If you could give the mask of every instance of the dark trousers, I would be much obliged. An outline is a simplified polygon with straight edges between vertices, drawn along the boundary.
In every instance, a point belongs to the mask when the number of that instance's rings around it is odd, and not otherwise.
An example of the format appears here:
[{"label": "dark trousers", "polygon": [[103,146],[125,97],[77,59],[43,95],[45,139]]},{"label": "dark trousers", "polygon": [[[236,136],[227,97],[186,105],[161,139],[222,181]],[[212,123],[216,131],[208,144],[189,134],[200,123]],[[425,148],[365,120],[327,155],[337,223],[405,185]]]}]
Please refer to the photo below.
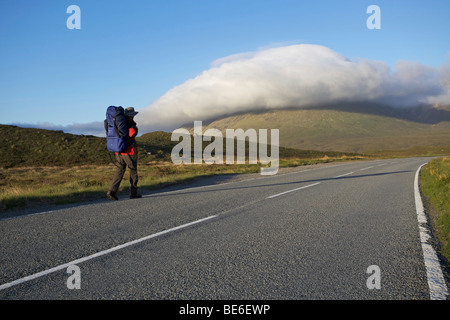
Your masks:
[{"label": "dark trousers", "polygon": [[109,189],[110,192],[117,193],[121,182],[127,167],[129,168],[130,178],[130,195],[136,194],[137,192],[138,177],[137,172],[137,155],[119,155],[115,154],[117,164],[116,162],[117,167]]}]

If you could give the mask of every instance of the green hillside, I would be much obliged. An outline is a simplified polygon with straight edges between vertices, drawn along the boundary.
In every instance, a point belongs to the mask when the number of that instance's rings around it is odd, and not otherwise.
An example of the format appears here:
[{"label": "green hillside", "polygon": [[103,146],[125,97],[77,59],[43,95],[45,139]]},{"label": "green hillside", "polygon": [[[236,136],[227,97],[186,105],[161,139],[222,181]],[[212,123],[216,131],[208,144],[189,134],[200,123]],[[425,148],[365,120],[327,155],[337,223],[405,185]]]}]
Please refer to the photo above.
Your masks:
[{"label": "green hillside", "polygon": [[[171,141],[171,133],[158,131],[145,134],[137,138],[137,142],[141,149],[151,153],[153,159],[163,159],[169,161],[171,161],[170,155],[173,147],[179,142],[177,141]],[[279,147],[279,154],[280,158],[298,158],[307,159],[325,157],[323,156],[331,157],[354,156],[357,154],[345,152],[325,151],[307,150],[283,147]],[[212,142],[207,141],[204,141],[202,147],[203,149]],[[246,145],[246,156],[248,156],[248,142]],[[224,136],[223,146],[226,146],[225,138]],[[193,139],[191,139],[191,145],[193,149]],[[268,146],[268,150],[270,150],[270,146]],[[236,147],[236,141],[235,143],[235,149]],[[225,149],[224,154],[225,156]]]},{"label": "green hillside", "polygon": [[106,157],[104,139],[92,136],[86,136],[67,134],[61,131],[57,131],[29,128],[24,128],[6,125],[0,125],[0,151],[1,155],[0,162],[0,167],[33,166],[47,166],[76,165],[89,163],[102,164],[109,163]]},{"label": "green hillside", "polygon": [[[42,129],[28,128],[6,125],[0,125],[0,168],[25,167],[91,165],[104,165],[112,163],[106,148],[106,139],[99,137],[69,134],[61,131],[55,131]],[[143,164],[157,161],[171,162],[171,151],[178,141],[171,141],[171,133],[158,131],[144,134],[136,138],[139,150],[139,162]],[[301,150],[281,147],[279,155],[283,158],[297,158],[308,159],[322,157],[339,157],[345,155],[353,155],[340,152],[322,152],[307,150]],[[210,143],[205,142],[204,146]]]},{"label": "green hillside", "polygon": [[[5,168],[14,167],[60,166],[89,165],[103,165],[111,163],[106,146],[106,139],[89,135],[77,135],[65,133],[62,131],[58,131],[30,128],[25,128],[7,125],[0,125],[0,166]],[[141,161],[144,162],[150,161],[155,158],[152,154],[157,153],[159,146],[148,145],[145,141],[139,146],[141,150],[139,156]],[[164,152],[168,151],[164,148]]]},{"label": "green hillside", "polygon": [[[408,115],[405,110],[396,110],[391,108],[371,106],[371,110],[357,105],[350,105],[329,108],[286,110],[278,110],[229,116],[204,125],[204,129],[215,128],[223,131],[228,128],[241,128],[245,130],[251,128],[279,129],[280,137],[280,145],[292,148],[325,151],[336,151],[362,153],[377,150],[404,150],[421,146],[433,147],[442,146],[450,146],[450,119],[446,110],[435,114],[443,120],[428,117],[436,110],[429,110],[425,113],[414,115],[411,111]],[[427,122],[421,122],[420,118],[427,116]]]},{"label": "green hillside", "polygon": [[[325,108],[278,110],[229,116],[209,123],[203,122],[203,130],[215,128],[223,131],[225,139],[225,129],[279,129],[280,139],[280,158],[310,158],[351,156],[358,154],[369,154],[387,156],[445,155],[450,153],[450,107],[434,108],[396,109],[378,105],[347,104]],[[70,134],[60,131],[26,128],[0,124],[0,168],[16,167],[94,165],[105,165],[111,162],[106,146],[105,138]],[[159,131],[144,134],[136,138],[139,148],[139,160],[141,164],[150,163],[156,161],[171,162],[171,150],[179,141],[171,141],[171,133]],[[204,141],[203,148],[210,143]]]}]

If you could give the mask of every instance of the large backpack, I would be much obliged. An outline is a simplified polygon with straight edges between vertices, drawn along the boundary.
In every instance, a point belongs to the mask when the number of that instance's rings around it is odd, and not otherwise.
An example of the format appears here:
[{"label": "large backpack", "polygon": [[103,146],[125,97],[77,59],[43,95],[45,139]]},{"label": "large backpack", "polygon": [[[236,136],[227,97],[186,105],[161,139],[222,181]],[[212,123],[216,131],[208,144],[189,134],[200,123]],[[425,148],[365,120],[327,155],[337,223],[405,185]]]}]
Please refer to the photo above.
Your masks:
[{"label": "large backpack", "polygon": [[127,148],[128,144],[128,131],[127,122],[126,118],[124,114],[124,110],[120,105],[119,107],[113,106],[108,106],[106,114],[106,118],[104,122],[106,132],[107,144],[107,149],[112,152],[123,152]]}]

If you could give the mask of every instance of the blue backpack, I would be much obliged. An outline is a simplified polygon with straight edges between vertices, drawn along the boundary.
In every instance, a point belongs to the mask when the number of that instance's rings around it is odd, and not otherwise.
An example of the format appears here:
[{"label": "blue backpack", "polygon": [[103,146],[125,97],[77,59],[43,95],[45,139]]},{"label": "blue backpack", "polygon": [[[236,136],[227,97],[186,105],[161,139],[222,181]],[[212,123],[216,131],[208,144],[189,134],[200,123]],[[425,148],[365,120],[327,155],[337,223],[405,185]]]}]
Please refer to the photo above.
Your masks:
[{"label": "blue backpack", "polygon": [[123,152],[127,148],[128,144],[128,129],[127,122],[126,118],[124,114],[124,110],[120,105],[119,107],[113,106],[107,107],[106,118],[104,122],[106,132],[107,144],[107,149],[112,152]]}]

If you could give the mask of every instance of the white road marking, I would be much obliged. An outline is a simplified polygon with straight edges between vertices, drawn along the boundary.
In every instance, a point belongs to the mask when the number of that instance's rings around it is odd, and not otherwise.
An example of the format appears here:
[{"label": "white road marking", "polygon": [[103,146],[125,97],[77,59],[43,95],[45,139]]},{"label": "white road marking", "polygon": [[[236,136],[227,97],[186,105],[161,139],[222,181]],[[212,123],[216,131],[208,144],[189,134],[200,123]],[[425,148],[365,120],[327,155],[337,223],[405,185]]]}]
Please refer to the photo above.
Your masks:
[{"label": "white road marking", "polygon": [[359,169],[359,171],[362,171],[367,170],[375,167],[373,166],[369,166],[371,167],[362,168],[364,169]]},{"label": "white road marking", "polygon": [[[414,189],[415,195],[415,201],[421,242],[427,274],[428,285],[430,290],[430,298],[433,300],[445,300],[448,295],[448,292],[438,258],[433,248],[427,241],[430,237],[429,232],[426,226],[427,220],[424,213],[424,209],[420,194],[418,180],[419,174],[421,169],[426,163],[419,167],[416,173]],[[168,233],[188,227],[217,217],[217,214],[153,234],[136,240],[131,241],[103,251],[84,257],[72,261],[13,281],[0,286],[0,291],[14,286],[67,268],[72,265],[76,265],[107,254]],[[318,185],[322,182],[318,182],[313,184],[290,190],[267,197],[266,199],[271,199],[289,193],[314,186]],[[355,172],[350,172],[333,178],[338,178],[352,174]],[[360,171],[372,168],[374,166],[360,169]],[[387,164],[385,163],[376,166],[382,166]],[[175,191],[170,191],[166,193],[177,192]],[[204,186],[198,188],[206,187]]]},{"label": "white road marking", "polygon": [[353,163],[345,163],[343,164],[339,164],[331,165],[324,167],[315,168],[302,170],[291,172],[273,175],[253,177],[251,178],[235,181],[215,184],[195,187],[190,187],[182,189],[163,192],[157,192],[147,195],[143,195],[143,198],[150,197],[156,197],[161,195],[178,193],[182,192],[191,191],[197,189],[208,188],[228,185],[242,182],[246,182],[255,180],[264,179],[276,178],[282,176],[291,175],[302,173],[306,173],[322,169],[331,168],[347,165],[351,165]]},{"label": "white road marking", "polygon": [[427,276],[428,284],[430,292],[430,300],[446,300],[448,292],[439,260],[435,251],[431,245],[426,242],[430,237],[429,231],[426,225],[427,221],[424,211],[423,202],[422,203],[419,187],[419,174],[421,169],[426,163],[421,165],[417,171],[415,176],[414,189],[416,210],[419,226],[420,236]]},{"label": "white road marking", "polygon": [[[324,167],[321,167],[290,172],[281,174],[279,173],[275,175],[263,176],[254,177],[237,181],[228,182],[195,187],[184,188],[176,190],[161,192],[158,191],[154,193],[143,195],[142,198],[153,197],[162,195],[171,194],[189,191],[196,190],[194,189],[210,188],[243,182],[254,180],[263,179],[273,178],[288,175],[298,174],[322,169],[331,168],[348,165],[350,165],[353,163],[344,163],[342,164],[338,164],[328,165]],[[37,215],[41,215],[51,213],[56,213],[61,210],[70,209],[72,208],[60,208],[53,210],[33,213],[16,216],[5,218],[0,217],[0,221],[13,219],[24,218]],[[91,202],[86,204],[77,205],[77,208],[92,205]],[[123,201],[137,201],[134,199],[124,199]],[[377,161],[382,161],[380,160],[374,160]]]},{"label": "white road marking", "polygon": [[197,224],[217,217],[217,215],[213,215],[207,217],[166,230],[157,233],[135,240],[117,246],[76,260],[39,272],[32,275],[21,278],[11,282],[0,285],[0,291],[22,283],[44,276],[52,273],[57,271],[65,269],[72,265],[77,265],[87,261],[110,253],[119,250],[136,244],[159,236]]},{"label": "white road marking", "polygon": [[303,189],[307,188],[320,184],[320,182],[315,183],[310,185],[305,186],[290,190],[277,194],[268,197],[265,199],[269,199],[277,197],[288,193]]},{"label": "white road marking", "polygon": [[351,172],[337,176],[333,177],[336,178],[347,176],[352,174],[355,172]]}]

